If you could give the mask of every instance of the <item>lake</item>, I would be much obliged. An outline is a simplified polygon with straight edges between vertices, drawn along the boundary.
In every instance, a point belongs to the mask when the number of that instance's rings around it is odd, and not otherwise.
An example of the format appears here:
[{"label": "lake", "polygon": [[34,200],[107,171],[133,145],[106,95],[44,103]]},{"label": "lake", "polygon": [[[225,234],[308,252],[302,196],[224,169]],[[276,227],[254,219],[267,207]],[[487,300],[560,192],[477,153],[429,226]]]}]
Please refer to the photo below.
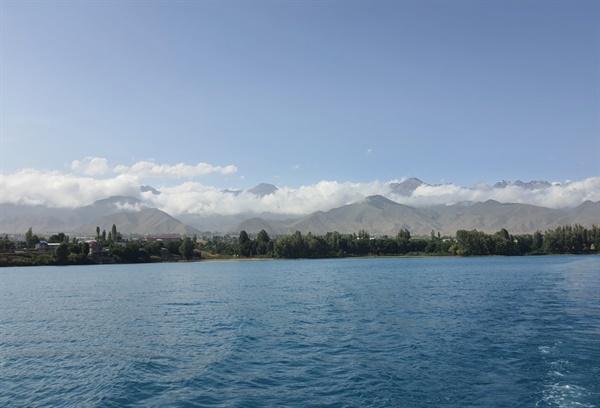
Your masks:
[{"label": "lake", "polygon": [[200,407],[600,407],[600,256],[546,256],[542,257],[418,258],[212,262],[64,267],[0,268],[0,406]]}]

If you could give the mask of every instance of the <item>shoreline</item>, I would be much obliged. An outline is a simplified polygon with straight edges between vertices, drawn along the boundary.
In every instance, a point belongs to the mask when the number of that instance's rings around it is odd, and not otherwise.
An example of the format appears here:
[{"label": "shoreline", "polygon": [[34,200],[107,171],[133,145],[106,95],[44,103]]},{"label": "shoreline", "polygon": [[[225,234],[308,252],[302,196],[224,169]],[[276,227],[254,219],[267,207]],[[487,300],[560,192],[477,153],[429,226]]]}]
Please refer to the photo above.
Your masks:
[{"label": "shoreline", "polygon": [[63,266],[70,267],[76,266],[117,265],[137,265],[160,264],[189,263],[200,263],[206,262],[210,263],[221,262],[257,262],[301,260],[326,260],[330,259],[334,260],[351,259],[361,260],[370,259],[414,259],[437,258],[455,258],[459,259],[470,258],[525,257],[556,256],[562,256],[566,255],[577,256],[599,256],[599,254],[591,253],[589,254],[542,254],[516,255],[512,256],[506,255],[486,255],[470,256],[448,255],[437,255],[433,256],[425,255],[402,255],[392,256],[388,255],[378,256],[359,256],[339,257],[317,258],[260,258],[256,257],[242,258],[207,258],[188,260],[165,261],[159,262],[119,263],[96,263],[74,264],[59,265],[50,263],[46,264],[25,264],[15,265],[0,263],[0,268],[21,267],[54,266],[59,267]]}]

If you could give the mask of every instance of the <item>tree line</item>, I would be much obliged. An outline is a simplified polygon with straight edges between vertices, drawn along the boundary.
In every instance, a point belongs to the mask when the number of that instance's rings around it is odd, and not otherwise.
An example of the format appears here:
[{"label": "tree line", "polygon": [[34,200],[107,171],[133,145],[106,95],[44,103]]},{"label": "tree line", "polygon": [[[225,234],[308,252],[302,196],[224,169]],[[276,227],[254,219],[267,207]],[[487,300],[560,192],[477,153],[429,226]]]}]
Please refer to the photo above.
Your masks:
[{"label": "tree line", "polygon": [[[241,231],[238,237],[224,236],[213,236],[201,242],[195,237],[181,237],[177,240],[148,242],[137,240],[123,240],[115,225],[108,235],[102,234],[97,228],[97,237],[107,258],[117,263],[130,263],[153,262],[178,259],[200,259],[204,257],[219,257],[224,258],[239,257],[246,258],[255,257],[284,259],[419,255],[432,256],[475,256],[498,255],[510,256],[544,254],[579,254],[600,253],[600,229],[596,224],[589,228],[576,224],[558,227],[541,233],[512,235],[504,228],[492,234],[474,230],[459,230],[454,237],[442,236],[434,231],[427,237],[413,237],[407,229],[400,229],[396,236],[371,236],[365,229],[351,235],[332,232],[322,235],[295,233],[272,238],[263,229],[252,239],[246,231]],[[60,243],[53,253],[46,254],[33,252],[26,256],[1,257],[0,265],[71,264],[84,264],[98,262],[90,253],[90,243],[71,239],[63,233],[50,236],[48,242]],[[16,244],[5,237],[0,239],[0,251],[14,252]],[[25,235],[26,245],[31,248],[41,241],[30,228]]]},{"label": "tree line", "polygon": [[[201,254],[196,248],[197,237],[181,237],[177,239],[164,242],[156,241],[149,242],[131,239],[124,239],[114,223],[107,235],[104,229],[101,233],[99,227],[96,228],[95,242],[88,242],[75,238],[71,239],[63,233],[54,234],[47,239],[34,233],[30,227],[25,234],[25,251],[17,251],[17,244],[6,236],[0,239],[0,251],[4,252],[0,258],[0,266],[51,265],[78,265],[100,263],[140,263],[166,261],[177,259],[200,259]],[[52,251],[43,251],[38,249],[43,243],[58,244]]]},{"label": "tree line", "polygon": [[579,224],[558,226],[557,228],[542,233],[538,231],[533,234],[512,235],[504,228],[494,234],[486,234],[481,232],[460,230],[456,234],[457,245],[453,254],[460,255],[516,255],[539,254],[576,254],[599,253],[600,245],[600,229],[597,225],[587,228]]},{"label": "tree line", "polygon": [[213,254],[244,257],[268,257],[284,259],[348,257],[357,256],[441,255],[477,256],[486,255],[578,254],[598,253],[600,248],[600,230],[597,225],[587,228],[579,224],[558,227],[543,233],[538,231],[533,234],[524,234],[512,235],[504,228],[495,233],[491,234],[475,230],[458,230],[455,237],[443,236],[432,231],[430,237],[412,237],[408,230],[402,229],[393,237],[386,236],[374,237],[364,230],[351,234],[342,234],[338,232],[330,232],[324,235],[304,234],[298,231],[290,235],[286,235],[271,239],[265,230],[261,230],[255,239],[251,239],[246,231],[241,231],[237,240],[227,236],[219,236],[211,238],[200,248]]}]

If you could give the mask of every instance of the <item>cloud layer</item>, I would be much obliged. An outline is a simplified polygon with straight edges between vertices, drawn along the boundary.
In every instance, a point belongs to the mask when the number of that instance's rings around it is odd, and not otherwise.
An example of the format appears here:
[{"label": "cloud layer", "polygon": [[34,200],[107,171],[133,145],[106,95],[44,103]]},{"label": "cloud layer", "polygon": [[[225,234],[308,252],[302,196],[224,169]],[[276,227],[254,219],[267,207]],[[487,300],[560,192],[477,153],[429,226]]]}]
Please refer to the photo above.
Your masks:
[{"label": "cloud layer", "polygon": [[[600,177],[591,177],[583,180],[558,183],[544,189],[530,190],[515,186],[496,188],[486,185],[481,185],[471,188],[450,184],[435,186],[423,185],[417,188],[410,197],[394,195],[388,182],[375,181],[364,183],[325,181],[296,188],[282,186],[273,194],[260,197],[246,191],[239,194],[232,194],[219,187],[207,186],[193,179],[208,174],[228,175],[238,171],[235,166],[215,166],[204,163],[196,164],[159,165],[149,161],[142,161],[129,166],[122,165],[111,168],[105,158],[87,158],[81,161],[73,161],[68,172],[25,169],[12,174],[0,175],[0,203],[73,208],[89,204],[112,195],[130,196],[143,200],[147,205],[156,207],[173,215],[190,214],[206,215],[268,212],[282,214],[301,215],[320,210],[324,211],[360,200],[371,195],[380,194],[400,203],[413,206],[422,206],[443,204],[447,205],[465,201],[483,201],[491,199],[503,202],[524,203],[554,208],[566,208],[576,206],[587,200],[600,201]],[[141,192],[140,186],[148,181],[157,182],[166,179],[187,179],[174,186],[152,185],[162,193]]]},{"label": "cloud layer", "polygon": [[441,204],[453,204],[465,201],[475,202],[480,201],[494,200],[504,203],[521,203],[553,208],[569,208],[577,206],[587,200],[594,201],[600,201],[600,177],[592,177],[582,180],[557,183],[545,188],[533,190],[513,185],[502,188],[496,188],[486,185],[479,185],[473,188],[467,188],[451,184],[446,184],[437,186],[423,185],[418,187],[410,197],[398,197],[390,194],[390,199],[412,206],[421,206]]},{"label": "cloud layer", "polygon": [[190,165],[182,163],[174,165],[157,164],[151,161],[140,161],[130,166],[122,165],[118,165],[111,169],[108,164],[108,160],[104,158],[92,157],[86,157],[83,161],[76,160],[71,163],[71,170],[77,173],[82,173],[89,176],[99,176],[112,173],[145,178],[172,178],[176,179],[201,177],[212,173],[227,175],[237,172],[236,166],[231,165],[223,166],[216,166],[206,163],[199,163],[195,165]]}]

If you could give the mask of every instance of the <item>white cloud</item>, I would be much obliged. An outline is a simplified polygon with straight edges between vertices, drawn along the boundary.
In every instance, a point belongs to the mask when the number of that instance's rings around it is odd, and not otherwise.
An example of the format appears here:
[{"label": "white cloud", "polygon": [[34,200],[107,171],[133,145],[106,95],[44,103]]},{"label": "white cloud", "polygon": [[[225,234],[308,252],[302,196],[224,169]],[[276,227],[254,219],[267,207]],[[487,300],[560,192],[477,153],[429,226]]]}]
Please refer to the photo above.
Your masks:
[{"label": "white cloud", "polygon": [[199,214],[235,214],[243,212],[252,212],[256,213],[269,212],[275,213],[301,215],[320,210],[325,211],[349,203],[358,201],[369,195],[379,194],[385,188],[384,184],[377,181],[369,183],[340,183],[333,181],[322,181],[314,185],[303,186],[299,188],[280,187],[275,193],[260,197],[246,191],[236,195],[221,190],[213,187],[208,187],[196,182],[188,182],[174,187],[160,188],[161,194],[144,196],[159,208],[171,214],[176,215],[184,213]]},{"label": "white cloud", "polygon": [[206,163],[199,163],[196,165],[189,165],[182,163],[174,165],[159,165],[153,162],[147,161],[140,161],[129,167],[121,165],[114,168],[114,172],[148,178],[193,178],[214,173],[225,175],[232,174],[237,172],[237,167],[232,165],[224,166],[216,166]]},{"label": "white cloud", "polygon": [[95,157],[87,157],[82,161],[76,160],[71,163],[71,169],[77,172],[81,172],[86,175],[91,176],[97,176],[105,174],[109,171],[108,163],[107,159],[103,158]]},{"label": "white cloud", "polygon": [[72,171],[90,176],[100,176],[110,173],[125,174],[142,178],[194,178],[211,174],[215,174],[228,175],[237,172],[237,167],[233,165],[221,166],[216,166],[206,163],[199,163],[195,165],[191,165],[180,163],[175,165],[157,164],[152,161],[139,161],[130,166],[119,164],[110,169],[108,163],[108,159],[97,157],[87,157],[82,160],[74,160],[70,166]]},{"label": "white cloud", "polygon": [[221,167],[202,164],[192,166],[183,164],[173,166],[159,165],[147,161],[139,162],[131,166],[116,166],[111,176],[98,177],[105,172],[108,165],[106,160],[97,158],[87,158],[82,161],[74,161],[70,166],[75,173],[29,169],[6,175],[0,175],[1,203],[9,203],[72,208],[90,204],[94,201],[113,195],[131,196],[142,199],[150,206],[156,207],[175,216],[182,214],[233,214],[251,212],[258,214],[265,212],[300,215],[320,210],[324,211],[357,201],[371,195],[380,194],[400,203],[413,206],[421,206],[437,204],[452,204],[462,201],[483,201],[491,199],[503,202],[516,202],[555,208],[575,207],[586,200],[600,201],[600,176],[572,182],[556,183],[544,189],[528,190],[514,185],[501,189],[482,184],[469,188],[448,184],[434,186],[422,185],[409,197],[393,195],[388,182],[373,181],[365,183],[326,181],[294,188],[282,186],[274,193],[261,198],[246,191],[236,194],[224,192],[222,188],[207,186],[195,181],[188,181],[170,186],[152,185],[161,191],[160,196],[149,192],[141,193],[142,178],[148,175],[159,177],[192,177],[209,172],[219,172],[224,175],[235,170],[234,166]]},{"label": "white cloud", "polygon": [[502,188],[493,188],[482,183],[472,188],[467,188],[451,184],[447,184],[436,186],[423,185],[418,187],[409,198],[390,194],[391,199],[408,205],[419,206],[441,204],[453,204],[463,201],[478,201],[495,200],[501,202],[522,203],[553,208],[565,208],[574,207],[587,200],[594,201],[600,201],[600,177],[593,177],[578,181],[568,181],[564,183],[553,183],[550,187],[532,190],[513,185]]},{"label": "white cloud", "polygon": [[78,172],[81,170],[82,164],[79,160],[74,160],[71,164],[71,170]]},{"label": "white cloud", "polygon": [[140,184],[138,179],[130,176],[119,176],[108,179],[100,179],[63,173],[56,171],[41,171],[33,169],[25,169],[16,173],[2,176],[0,180],[1,193],[0,202],[27,205],[43,205],[55,207],[73,208],[90,204],[96,200],[106,198],[112,195],[121,195],[139,197]]},{"label": "white cloud", "polygon": [[118,165],[113,168],[113,172],[116,173],[120,174],[125,173],[128,171],[129,167],[124,165]]}]

